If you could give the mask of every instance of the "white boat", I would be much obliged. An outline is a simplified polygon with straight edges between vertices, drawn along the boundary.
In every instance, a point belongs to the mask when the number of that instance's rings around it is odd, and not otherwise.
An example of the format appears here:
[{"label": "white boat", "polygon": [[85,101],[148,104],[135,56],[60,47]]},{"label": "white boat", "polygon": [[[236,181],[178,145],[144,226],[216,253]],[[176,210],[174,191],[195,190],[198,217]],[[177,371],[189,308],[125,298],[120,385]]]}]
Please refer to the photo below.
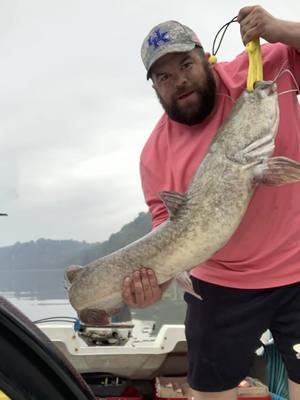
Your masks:
[{"label": "white boat", "polygon": [[170,375],[177,376],[187,374],[187,361],[186,357],[187,349],[184,329],[184,325],[163,325],[156,336],[154,333],[155,323],[151,321],[132,320],[130,323],[116,324],[103,328],[82,326],[81,330],[75,331],[73,323],[63,322],[44,322],[37,325],[59,349],[80,373],[90,373],[101,372],[132,379],[150,379],[156,376]]},{"label": "white boat", "polygon": [[[51,318],[43,320],[35,325],[23,314],[5,299],[0,297],[0,391],[0,398],[6,395],[13,400],[30,400],[34,399],[53,400],[94,400],[98,398],[118,397],[118,400],[171,400],[190,400],[190,394],[186,380],[187,366],[187,348],[183,325],[163,325],[157,334],[154,334],[154,322],[137,320],[100,327],[81,325],[72,318]],[[266,363],[262,356],[258,354],[251,374],[252,380],[246,382],[250,386],[239,388],[239,391],[251,391],[249,398],[257,398],[258,392],[261,400],[270,400],[271,396],[265,382]],[[134,389],[134,395],[126,394],[128,389]],[[278,381],[277,375],[274,380]]]},{"label": "white boat", "polygon": [[[133,382],[150,382],[155,378],[161,390],[168,393],[168,398],[183,397],[182,391],[187,387],[186,381],[187,367],[187,348],[184,324],[163,325],[157,334],[154,334],[156,324],[152,321],[133,320],[126,323],[113,324],[107,327],[93,327],[84,325],[74,330],[74,324],[69,322],[51,321],[46,320],[37,325],[45,333],[75,368],[79,372],[86,377],[92,374],[115,377],[117,381],[111,381],[107,384],[114,385],[127,379]],[[252,380],[250,389],[240,387],[239,391],[249,395],[251,389],[252,396],[258,396],[263,399],[267,399],[268,388],[264,385],[270,382],[270,371],[268,371],[266,359],[263,355],[266,348],[272,348],[269,352],[273,358],[272,362],[276,364],[276,372],[283,371],[281,361],[275,360],[278,355],[270,345],[273,341],[268,331],[261,338],[262,344],[268,345],[257,349],[255,361],[251,373]],[[281,386],[281,392],[286,392],[285,376],[273,376],[273,385]],[[104,388],[97,386],[100,395],[101,390],[105,390],[105,381],[103,381]],[[173,380],[174,387],[169,386]],[[167,383],[164,387],[162,382]],[[174,394],[170,395],[173,389]]]}]

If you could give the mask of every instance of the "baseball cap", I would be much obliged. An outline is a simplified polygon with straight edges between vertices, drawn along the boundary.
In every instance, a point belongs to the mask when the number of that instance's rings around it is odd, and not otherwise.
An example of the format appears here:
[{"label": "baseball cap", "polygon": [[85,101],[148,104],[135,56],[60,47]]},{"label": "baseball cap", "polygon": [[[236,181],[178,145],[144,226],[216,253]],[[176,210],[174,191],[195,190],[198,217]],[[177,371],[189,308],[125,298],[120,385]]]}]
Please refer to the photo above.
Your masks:
[{"label": "baseball cap", "polygon": [[141,56],[147,72],[147,80],[150,76],[150,69],[157,60],[168,53],[177,52],[185,52],[193,50],[197,46],[202,46],[196,34],[188,27],[174,20],[170,20],[159,24],[152,29],[146,37],[143,42],[141,50]]}]

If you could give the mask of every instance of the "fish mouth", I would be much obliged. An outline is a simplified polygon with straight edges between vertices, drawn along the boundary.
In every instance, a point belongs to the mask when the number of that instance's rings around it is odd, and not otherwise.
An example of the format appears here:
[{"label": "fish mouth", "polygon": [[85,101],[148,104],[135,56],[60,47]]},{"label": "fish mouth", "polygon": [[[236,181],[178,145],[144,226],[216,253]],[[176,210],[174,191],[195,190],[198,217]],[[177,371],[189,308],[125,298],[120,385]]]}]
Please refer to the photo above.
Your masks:
[{"label": "fish mouth", "polygon": [[82,310],[78,312],[78,316],[81,322],[82,322],[89,325],[98,326],[108,325],[110,323],[110,319],[109,315],[105,310],[94,308],[88,308]]},{"label": "fish mouth", "polygon": [[256,92],[265,93],[265,96],[269,96],[277,92],[277,86],[276,82],[272,81],[261,81],[257,80],[259,81],[255,81],[253,87]]}]

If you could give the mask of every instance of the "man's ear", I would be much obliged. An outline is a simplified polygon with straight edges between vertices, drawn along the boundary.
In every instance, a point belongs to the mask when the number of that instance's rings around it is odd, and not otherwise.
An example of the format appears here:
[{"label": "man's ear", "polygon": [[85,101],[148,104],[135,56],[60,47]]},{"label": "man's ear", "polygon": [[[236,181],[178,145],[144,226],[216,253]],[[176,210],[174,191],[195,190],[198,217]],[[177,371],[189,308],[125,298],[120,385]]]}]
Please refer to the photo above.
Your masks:
[{"label": "man's ear", "polygon": [[152,88],[156,90],[157,89],[153,78],[151,78],[152,84]]}]

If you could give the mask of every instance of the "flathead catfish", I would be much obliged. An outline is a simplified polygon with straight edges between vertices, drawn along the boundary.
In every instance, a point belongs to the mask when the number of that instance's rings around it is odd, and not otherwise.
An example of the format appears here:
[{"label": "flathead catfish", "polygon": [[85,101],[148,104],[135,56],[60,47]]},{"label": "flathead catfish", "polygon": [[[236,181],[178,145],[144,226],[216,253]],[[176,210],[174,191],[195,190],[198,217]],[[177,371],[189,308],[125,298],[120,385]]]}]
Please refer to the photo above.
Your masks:
[{"label": "flathead catfish", "polygon": [[70,302],[83,322],[92,323],[108,323],[108,317],[118,311],[122,305],[121,291],[123,279],[137,269],[144,267],[154,270],[160,284],[182,272],[187,271],[208,259],[228,241],[237,228],[248,206],[257,184],[279,185],[300,180],[300,164],[283,157],[272,157],[279,119],[278,96],[275,82],[259,81],[252,92],[244,92],[237,101],[227,119],[217,132],[205,157],[199,166],[186,193],[166,192],[159,193],[169,212],[169,219],[144,237],[113,253],[95,261],[82,268],[70,267],[66,270]]}]

